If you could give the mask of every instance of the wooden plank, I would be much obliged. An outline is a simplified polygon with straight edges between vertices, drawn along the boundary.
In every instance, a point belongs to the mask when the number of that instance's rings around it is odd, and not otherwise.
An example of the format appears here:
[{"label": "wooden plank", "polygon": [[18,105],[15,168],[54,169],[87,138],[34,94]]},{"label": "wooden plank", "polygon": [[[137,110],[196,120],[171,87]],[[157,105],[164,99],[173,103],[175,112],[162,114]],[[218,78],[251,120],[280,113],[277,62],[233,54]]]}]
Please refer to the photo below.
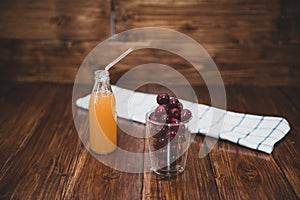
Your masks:
[{"label": "wooden plank", "polygon": [[1,3],[0,9],[1,13],[0,20],[0,38],[23,39],[83,39],[87,40],[92,39],[103,39],[110,35],[109,30],[110,14],[109,1],[105,0],[101,1],[73,1],[71,0],[55,1],[48,0],[44,1],[35,1],[27,0],[23,1],[11,0],[6,0]]},{"label": "wooden plank", "polygon": [[78,69],[84,59],[93,48],[97,45],[99,41],[76,41],[46,40],[10,40],[2,39],[0,43],[1,61],[0,68],[2,72],[1,75],[1,80],[13,80],[23,82],[49,82],[72,83],[74,80]]},{"label": "wooden plank", "polygon": [[[0,115],[0,149],[1,153],[0,174],[0,199],[7,199],[11,198],[20,199],[75,199],[93,199],[98,198],[121,199],[213,199],[252,198],[267,199],[299,199],[299,144],[299,122],[299,107],[295,106],[298,101],[298,96],[293,89],[281,90],[274,88],[227,87],[228,109],[242,112],[285,116],[292,125],[292,131],[280,142],[276,146],[272,155],[261,153],[224,141],[219,141],[210,154],[202,159],[198,157],[199,147],[203,142],[203,136],[196,136],[196,140],[191,145],[186,171],[181,175],[173,179],[168,180],[150,173],[144,174],[131,174],[117,171],[97,161],[83,146],[79,139],[72,121],[71,86],[59,86],[51,84],[14,84],[0,86],[0,91],[6,92],[6,98],[0,97],[0,106],[3,115]],[[119,146],[129,151],[143,152],[145,144],[143,139],[132,138],[119,129]],[[206,87],[194,87],[201,103],[210,104],[211,100]],[[125,120],[121,120],[122,125],[127,126],[129,130],[144,133],[144,126]],[[82,123],[79,128],[83,131],[88,131],[87,111],[79,109],[77,115],[81,115]],[[162,87],[149,88],[149,86],[142,86],[138,91],[160,92]]]},{"label": "wooden plank", "polygon": [[138,20],[127,21],[116,19],[116,28],[117,32],[120,32],[134,28],[139,28],[147,26],[166,28],[172,29],[184,33],[203,44],[210,43],[220,43],[243,44],[271,44],[276,43],[278,28],[275,26],[279,23],[274,19],[270,19],[270,17],[263,17],[251,18],[247,16],[213,16],[205,17],[199,16],[195,19],[186,19],[184,15],[175,15],[182,17],[178,19],[168,14],[166,14],[168,19],[152,17],[145,18],[141,17],[136,17]]},{"label": "wooden plank", "polygon": [[[64,194],[65,199],[73,199],[84,198],[93,199],[97,198],[118,199],[122,198],[127,199],[138,199],[141,197],[141,193],[143,174],[131,174],[116,170],[101,163],[85,150],[81,154],[78,158],[78,161],[72,161],[75,163],[79,161],[79,164],[73,170],[74,176],[69,179]],[[144,148],[144,140],[139,138],[129,137],[122,130],[118,129],[118,146],[125,150],[133,152],[143,152]],[[144,133],[144,125],[139,125],[132,126],[132,122],[124,120],[119,120],[119,122],[129,130]],[[127,160],[127,167],[142,167],[143,170],[143,160],[139,160],[140,165],[136,162],[136,166],[132,166],[130,162]],[[111,159],[119,159],[115,162],[126,162],[126,161],[119,157],[113,152]],[[82,114],[88,116],[86,111]],[[88,127],[84,126],[81,128],[85,129]]]},{"label": "wooden plank", "polygon": [[[79,140],[71,118],[72,114],[71,112],[70,95],[64,95],[71,92],[71,86],[56,88],[55,97],[66,97],[58,101],[54,101],[46,108],[42,106],[36,110],[38,115],[41,109],[46,109],[45,115],[43,116],[36,129],[32,131],[30,140],[25,145],[19,146],[20,150],[15,152],[13,159],[9,159],[9,164],[5,164],[1,171],[1,198],[39,198],[48,199],[86,197],[92,198],[101,196],[112,197],[136,199],[140,197],[142,174],[130,174],[119,172],[103,165],[96,160],[83,148]],[[134,144],[135,140],[130,140],[124,135],[120,135],[119,139],[123,147],[127,147],[127,150],[136,150]],[[45,96],[42,92],[50,93],[49,88],[40,89],[31,91],[35,92],[42,91],[38,96],[39,101]],[[136,144],[141,147],[143,152],[144,143],[138,142]],[[87,119],[87,111],[84,111],[80,114]],[[81,128],[85,129],[87,125],[85,122]],[[51,99],[48,94],[48,100],[57,100],[57,98]],[[38,102],[32,101],[33,105],[38,105]],[[35,117],[34,110],[29,113]],[[1,146],[1,151],[3,152],[5,146]],[[140,130],[134,130],[143,132],[143,125]],[[25,133],[27,129],[23,126]],[[15,138],[9,137],[11,141]],[[10,155],[8,152],[3,155]],[[32,96],[29,92],[27,96]],[[82,184],[78,184],[79,179]],[[98,188],[98,184],[103,187]],[[34,88],[28,87],[29,90]]]},{"label": "wooden plank", "polygon": [[[13,80],[21,82],[48,82],[71,83],[74,81],[78,68],[88,54],[98,43],[98,41],[46,41],[2,40],[1,44],[0,52],[2,56],[0,66],[2,72],[0,76],[0,80]],[[225,84],[258,85],[295,85],[299,84],[298,74],[300,74],[299,67],[300,62],[298,58],[299,47],[294,45],[272,46],[253,46],[249,47],[242,45],[221,45],[207,44],[205,47],[216,63],[220,71]],[[194,69],[183,59],[164,51],[144,49],[136,51],[127,57],[111,69],[112,79],[114,83],[127,71],[138,65],[148,63],[155,62],[167,65],[173,67],[185,76],[194,85],[204,84],[203,80],[199,77]],[[85,81],[93,82],[92,72],[84,77]],[[206,75],[211,81],[216,74],[208,71]],[[112,49],[118,48],[123,43],[112,43]],[[114,52],[106,52],[105,56],[116,56]],[[193,56],[193,51],[186,51],[192,53],[189,55]],[[184,48],[188,48],[183,45],[178,44]],[[123,44],[130,46],[130,41],[129,44]]]},{"label": "wooden plank", "polygon": [[298,77],[300,72],[298,66],[281,64],[277,65],[276,63],[272,64],[273,63],[263,64],[227,64],[223,63],[218,65],[224,82],[227,85],[249,85],[261,87],[268,86],[295,86],[299,85],[300,81]]},{"label": "wooden plank", "polygon": [[[12,98],[16,95],[15,93],[19,88],[20,90],[19,84],[15,83],[4,84],[3,82],[0,87],[1,87],[0,92],[1,90],[1,94],[3,94],[0,98],[0,103],[2,112],[7,114],[3,115],[0,115],[0,125],[2,125],[7,122],[5,121],[9,119],[15,114],[12,112],[8,112],[11,110],[17,110],[17,107],[14,105],[19,105],[19,107],[21,107],[20,103],[21,103],[20,99],[16,99]],[[14,101],[10,100],[13,99],[14,99]],[[8,106],[3,106],[6,105]]]},{"label": "wooden plank", "polygon": [[[61,153],[59,148],[50,148],[53,141],[54,134],[59,135],[62,127],[65,121],[61,113],[63,113],[69,100],[65,88],[52,87],[52,92],[46,87],[39,86],[38,90],[33,87],[27,87],[27,92],[31,90],[36,93],[37,99],[31,99],[34,100],[25,102],[29,108],[28,113],[31,117],[24,115],[27,119],[19,119],[22,121],[16,121],[12,130],[12,134],[5,140],[1,146],[2,152],[5,152],[5,149],[12,149],[11,153],[2,167],[0,172],[1,176],[1,198],[29,198],[48,197],[53,198],[59,196],[61,189],[58,189],[59,181],[53,182],[61,177],[64,178],[61,174],[60,170],[64,171],[64,161],[57,160],[54,158],[57,154],[57,150]],[[55,106],[58,110],[55,112],[50,112]],[[26,122],[25,127],[21,124]],[[68,124],[72,125],[71,120]],[[69,150],[68,154],[72,157]],[[65,156],[63,159],[68,160]],[[23,112],[27,109],[23,108]],[[62,142],[61,138],[58,142]],[[46,183],[47,187],[43,187]],[[61,97],[58,100],[57,96]],[[60,144],[65,146],[63,143]]]},{"label": "wooden plank", "polygon": [[[155,26],[171,28],[187,34],[203,44],[215,61],[220,69],[221,73],[226,84],[261,85],[299,85],[298,77],[299,73],[299,60],[298,56],[299,48],[298,19],[299,7],[297,1],[283,1],[280,9],[280,1],[275,1],[268,0],[255,2],[247,0],[213,1],[198,1],[194,0],[184,1],[140,1],[133,0],[129,1],[115,1],[116,27],[117,33],[134,27]],[[79,66],[86,55],[100,41],[109,36],[109,1],[76,2],[68,0],[58,2],[46,1],[41,2],[28,0],[20,2],[7,0],[0,5],[1,14],[0,19],[0,38],[5,38],[0,40],[1,70],[0,80],[27,82],[47,82],[72,83],[74,79]],[[123,67],[113,79],[117,80],[135,61]],[[194,84],[200,83],[190,70],[184,71]],[[167,63],[169,57],[164,57],[162,62]],[[211,80],[216,74],[208,74]],[[153,55],[146,54],[144,59]],[[174,66],[178,60],[174,59]]]},{"label": "wooden plank", "polygon": [[299,16],[300,14],[300,2],[296,0],[285,0],[284,2],[283,0],[281,7],[282,5],[282,15],[285,16]]},{"label": "wooden plank", "polygon": [[[70,95],[64,95],[71,92],[71,87],[67,86],[57,92],[55,96],[65,96],[66,98],[60,99],[59,104],[55,101],[46,109],[48,113],[39,125],[31,139],[23,150],[15,156],[9,167],[5,165],[5,173],[1,173],[2,177],[1,182],[1,191],[5,191],[2,197],[5,198],[9,197],[16,198],[40,198],[47,199],[68,198],[66,199],[79,197],[84,198],[95,198],[100,196],[111,197],[126,198],[135,199],[140,197],[141,180],[142,176],[141,174],[134,175],[120,172],[105,166],[96,160],[83,148],[74,128],[71,118],[72,114],[71,112]],[[135,141],[129,140],[121,134],[118,139],[122,142],[122,147],[128,147],[127,150],[133,149],[136,150],[133,145]],[[81,114],[87,120],[87,111],[82,111]],[[86,130],[87,122],[80,127]],[[145,144],[137,142],[143,149]],[[94,187],[99,184],[103,188]],[[128,183],[134,182],[128,188]],[[50,109],[55,110],[55,112],[50,112]],[[144,131],[135,129],[135,131]],[[79,179],[82,185],[78,183]],[[45,88],[44,91],[49,92]],[[37,143],[42,145],[36,145]]]},{"label": "wooden plank", "polygon": [[213,47],[211,50],[209,46],[205,46],[208,50],[213,56],[213,57],[216,62],[231,63],[237,63],[242,65],[245,64],[273,64],[288,65],[292,65],[299,66],[300,62],[298,58],[297,60],[296,54],[300,51],[300,47],[297,45],[266,45],[256,44],[258,45],[249,46],[243,45],[229,46],[223,45],[223,52],[220,46],[219,48]]},{"label": "wooden plank", "polygon": [[261,199],[266,199],[270,198],[274,199],[283,197],[286,199],[298,199],[290,187],[290,184],[285,180],[284,176],[273,159],[269,159],[265,156],[260,156],[255,152],[240,150],[241,147],[232,147],[233,145],[227,142],[219,142],[217,149],[211,152],[212,162],[216,175],[217,184],[221,199],[241,198],[246,199],[254,197],[258,197]]},{"label": "wooden plank", "polygon": [[[295,85],[299,84],[298,74],[300,73],[300,69],[297,64],[288,63],[289,62],[297,62],[296,54],[294,52],[294,59],[289,59],[287,55],[279,55],[280,50],[277,51],[275,46],[273,53],[269,53],[269,51],[264,51],[268,54],[261,58],[263,54],[259,47],[251,50],[245,50],[242,46],[239,50],[235,49],[231,51],[230,49],[226,50],[216,49],[210,50],[215,60],[224,82],[227,85],[237,84],[242,85],[254,85],[258,86],[275,85]],[[172,67],[187,78],[188,81],[193,85],[205,85],[204,80],[200,77],[195,69],[186,61],[179,57],[163,51],[143,50],[133,53],[111,69],[113,83],[127,71],[138,65],[149,63],[160,63]],[[217,72],[204,67],[201,71],[201,75],[208,77],[209,83],[215,86],[216,82],[214,82]],[[174,84],[180,85],[180,81],[172,79],[169,74],[160,74],[158,75]],[[134,78],[126,82],[130,84],[138,81]],[[247,52],[249,52],[249,56],[247,59]],[[137,77],[137,79],[143,75]],[[279,59],[280,56],[282,60]]]},{"label": "wooden plank", "polygon": [[[2,114],[0,118],[1,130],[0,138],[1,148],[1,159],[0,163],[1,169],[1,173],[3,176],[3,171],[8,170],[7,166],[10,166],[12,161],[19,152],[24,148],[31,138],[34,132],[39,125],[40,119],[46,116],[47,114],[45,111],[51,102],[51,101],[55,94],[54,90],[46,91],[50,88],[45,86],[45,90],[41,90],[41,86],[36,86],[32,85],[28,87],[19,84],[14,86],[6,86],[12,90],[5,98],[5,101],[2,102],[1,107]],[[46,95],[48,98],[41,102],[41,101]],[[15,97],[19,95],[19,99]],[[28,90],[29,87],[32,90]],[[16,126],[17,123],[20,126]],[[38,107],[35,105],[39,105]]]},{"label": "wooden plank", "polygon": [[[127,13],[128,15],[133,14],[136,12],[148,14],[157,15],[153,12],[167,12],[174,16],[176,12],[170,13],[171,11],[165,8],[171,8],[179,12],[178,14],[186,16],[201,15],[207,16],[212,15],[218,16],[221,15],[252,15],[273,16],[278,14],[279,8],[279,1],[273,1],[268,0],[264,1],[257,1],[254,3],[253,1],[245,0],[239,1],[241,0],[216,1],[218,0],[208,1],[210,0],[198,1],[197,0],[179,1],[170,0],[164,1],[154,0],[152,1],[148,0],[141,2],[137,0],[131,0],[127,2],[117,1],[115,3],[115,9],[122,9],[121,6],[124,6],[124,9],[134,8],[129,10],[132,12]],[[144,7],[144,10],[139,10],[135,8],[139,8],[137,7]],[[126,14],[125,11],[119,14]],[[274,5],[269,5],[272,1]],[[211,12],[212,9],[215,12]],[[197,12],[201,10],[203,12]]]},{"label": "wooden plank", "polygon": [[[199,42],[206,48],[217,64],[221,72],[225,84],[246,84],[259,86],[264,85],[295,85],[299,84],[297,76],[299,73],[299,61],[297,53],[300,48],[296,45],[282,45],[283,43],[278,41],[278,33],[281,34],[278,25],[281,12],[280,7],[280,2],[260,1],[261,2],[239,1],[187,1],[137,1],[133,0],[128,2],[116,1],[116,31],[120,32],[131,28],[135,28],[147,26],[154,26],[174,29],[190,36]],[[167,40],[168,36],[155,36]],[[205,74],[213,79],[214,74]],[[197,81],[193,79],[190,81],[194,84]],[[167,60],[171,60],[166,57],[160,56]],[[200,84],[204,84],[202,80]],[[134,64],[130,63],[129,66]]]},{"label": "wooden plank", "polygon": [[[245,199],[252,198],[266,199],[270,198],[275,199],[279,198],[292,199],[297,199],[297,198],[289,182],[285,179],[285,175],[272,157],[272,156],[259,152],[254,151],[225,141],[218,141],[214,149],[210,153],[210,158],[215,172],[218,189],[221,199],[226,199],[241,198]],[[266,103],[272,101],[268,97],[268,93],[260,93],[260,96],[254,91],[261,90],[258,88],[249,90],[249,88],[242,88],[227,87],[226,90],[227,96],[228,110],[250,113],[266,114],[256,109],[258,104],[253,102],[258,100],[252,97],[261,97],[258,99],[266,99]],[[272,107],[264,105],[265,107],[264,111],[274,111]],[[202,96],[203,102],[209,102],[209,96]],[[271,93],[274,90],[270,90]]]},{"label": "wooden plank", "polygon": [[300,16],[296,17],[288,17],[283,16],[281,20],[280,33],[280,42],[283,44],[299,44],[300,42],[300,36],[299,38],[300,32]]},{"label": "wooden plank", "polygon": [[[251,112],[261,114],[267,115],[284,116],[291,123],[292,129],[284,139],[276,145],[273,154],[274,159],[280,168],[280,169],[284,175],[284,178],[288,181],[290,186],[299,198],[299,180],[298,161],[300,156],[299,152],[300,152],[299,146],[295,145],[295,142],[299,142],[299,137],[297,137],[298,127],[298,122],[299,112],[294,109],[293,105],[290,104],[289,100],[284,97],[278,90],[274,89],[248,89],[247,92],[243,90],[239,90],[244,98],[243,104],[248,106],[245,108],[251,109]],[[253,96],[266,96],[258,101],[257,99],[253,99]],[[251,92],[251,96],[249,95]]]},{"label": "wooden plank", "polygon": [[300,104],[299,106],[300,98],[300,93],[297,91],[299,91],[299,87],[280,87],[280,90],[289,100],[292,105],[299,110],[300,110]]},{"label": "wooden plank", "polygon": [[133,0],[131,1],[116,1],[115,8],[116,12],[116,32],[120,32],[128,29],[149,26],[166,28],[170,28],[184,33],[192,37],[196,40],[203,43],[251,43],[275,43],[278,30],[278,20],[280,9],[279,0],[271,3],[267,1],[253,3],[252,1],[199,1],[139,1]]},{"label": "wooden plank", "polygon": [[[68,101],[62,100],[60,102],[61,106],[54,106],[59,109],[58,114],[55,118],[50,118],[49,125],[45,124],[46,127],[54,127],[47,130],[38,130],[43,132],[45,139],[39,138],[39,142],[43,144],[33,149],[34,157],[30,159],[29,169],[23,169],[26,175],[27,179],[21,179],[20,183],[17,185],[12,196],[13,197],[28,196],[28,198],[57,199],[63,197],[63,189],[68,179],[72,177],[71,171],[74,160],[76,160],[76,156],[82,149],[81,143],[78,139],[73,123],[71,119],[71,106],[69,97],[65,99]],[[28,192],[25,188],[29,188],[33,182],[34,186],[32,192]],[[39,151],[42,147],[42,153],[35,153],[35,150]],[[37,168],[31,165],[34,163],[40,167]],[[28,159],[28,155],[23,156]],[[66,90],[61,90],[65,92],[66,94]],[[18,160],[23,160],[19,158]]]},{"label": "wooden plank", "polygon": [[299,38],[300,32],[300,28],[299,30],[300,24],[300,5],[299,1],[291,0],[286,0],[281,2],[281,12],[279,28],[280,32],[279,37],[281,43],[286,44],[299,44],[300,42],[300,36]]},{"label": "wooden plank", "polygon": [[[251,89],[246,91],[241,91],[244,97],[245,101],[242,101],[248,104],[247,108],[253,112],[258,113],[285,117],[289,122],[291,126],[291,130],[285,138],[275,146],[274,152],[272,154],[276,162],[284,174],[286,178],[290,183],[290,187],[294,190],[298,197],[300,197],[299,172],[298,165],[299,167],[300,153],[300,148],[297,144],[300,142],[300,138],[298,137],[299,129],[299,121],[300,113],[295,104],[291,103],[291,100],[287,98],[279,91],[274,89],[272,90],[263,89],[257,90]],[[264,96],[266,97],[259,100],[251,98],[254,96]],[[249,95],[251,92],[251,96]]]},{"label": "wooden plank", "polygon": [[[2,2],[0,6],[1,13],[0,20],[0,39],[1,63],[1,76],[0,80],[10,81],[31,82],[53,82],[68,83],[73,82],[77,70],[84,58],[96,44],[110,36],[109,25],[110,27],[110,10],[109,1],[91,1],[85,2],[65,0],[56,2],[52,1],[31,1],[27,0],[20,2],[14,0]],[[77,48],[76,52],[72,51]]]}]

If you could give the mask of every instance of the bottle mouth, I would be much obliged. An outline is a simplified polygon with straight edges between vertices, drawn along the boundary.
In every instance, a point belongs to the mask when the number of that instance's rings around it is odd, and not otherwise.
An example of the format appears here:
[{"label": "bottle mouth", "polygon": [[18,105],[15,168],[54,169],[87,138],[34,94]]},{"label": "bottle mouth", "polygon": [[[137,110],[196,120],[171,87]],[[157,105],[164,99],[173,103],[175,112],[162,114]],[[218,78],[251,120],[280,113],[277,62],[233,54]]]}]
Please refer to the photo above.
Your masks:
[{"label": "bottle mouth", "polygon": [[105,80],[109,80],[109,71],[105,70],[98,70],[93,74],[95,74],[94,78],[96,79],[94,80],[100,80],[98,79]]}]

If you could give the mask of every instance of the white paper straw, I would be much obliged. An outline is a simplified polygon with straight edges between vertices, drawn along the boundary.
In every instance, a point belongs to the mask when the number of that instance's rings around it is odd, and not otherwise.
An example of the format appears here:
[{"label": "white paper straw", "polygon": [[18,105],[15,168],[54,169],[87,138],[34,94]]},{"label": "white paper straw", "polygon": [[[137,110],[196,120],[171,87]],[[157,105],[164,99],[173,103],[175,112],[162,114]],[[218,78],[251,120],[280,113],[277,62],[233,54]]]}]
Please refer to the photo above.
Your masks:
[{"label": "white paper straw", "polygon": [[116,59],[112,62],[108,64],[105,68],[106,72],[107,71],[113,66],[126,56],[134,50],[135,49],[130,48],[122,54]]}]

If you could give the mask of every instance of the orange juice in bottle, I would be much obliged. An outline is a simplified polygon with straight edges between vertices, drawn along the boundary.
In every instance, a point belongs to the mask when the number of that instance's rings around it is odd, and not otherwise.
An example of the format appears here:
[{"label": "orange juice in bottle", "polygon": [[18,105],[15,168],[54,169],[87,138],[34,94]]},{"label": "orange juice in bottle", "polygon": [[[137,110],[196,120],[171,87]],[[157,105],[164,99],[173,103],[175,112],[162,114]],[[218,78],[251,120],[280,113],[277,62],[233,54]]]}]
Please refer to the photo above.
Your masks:
[{"label": "orange juice in bottle", "polygon": [[89,124],[90,132],[89,137],[90,145],[90,149],[94,152],[98,154],[106,154],[112,152],[116,148],[117,142],[117,130],[115,108],[115,100],[114,95],[111,88],[109,80],[109,72],[105,70],[99,70],[95,72],[95,83],[91,95],[89,105]]}]

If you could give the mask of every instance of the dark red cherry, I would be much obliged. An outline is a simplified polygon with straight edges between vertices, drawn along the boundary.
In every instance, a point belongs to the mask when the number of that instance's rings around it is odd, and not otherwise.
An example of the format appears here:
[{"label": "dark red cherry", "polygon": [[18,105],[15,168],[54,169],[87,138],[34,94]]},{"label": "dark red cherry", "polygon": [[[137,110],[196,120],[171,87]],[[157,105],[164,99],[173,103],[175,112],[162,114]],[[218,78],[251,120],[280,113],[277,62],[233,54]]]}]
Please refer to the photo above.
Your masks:
[{"label": "dark red cherry", "polygon": [[155,112],[156,116],[160,116],[164,114],[166,114],[166,110],[165,106],[161,105],[159,105],[155,110]]},{"label": "dark red cherry", "polygon": [[162,127],[159,128],[159,129],[153,137],[156,138],[160,138],[165,137],[167,130],[168,132],[168,127],[164,126]]},{"label": "dark red cherry", "polygon": [[186,121],[190,119],[192,115],[191,111],[187,109],[183,109],[181,112],[181,119],[182,121]]},{"label": "dark red cherry", "polygon": [[157,122],[158,120],[158,119],[154,112],[152,112],[149,117],[150,120],[153,121]]},{"label": "dark red cherry", "polygon": [[180,120],[175,118],[171,118],[171,123],[174,124],[178,124],[179,125],[180,124]]},{"label": "dark red cherry", "polygon": [[168,104],[169,100],[169,95],[166,93],[162,93],[158,94],[156,99],[158,104],[162,105],[163,104]]},{"label": "dark red cherry", "polygon": [[169,102],[169,106],[170,108],[174,108],[178,106],[179,102],[180,101],[176,98],[174,97],[170,99]]},{"label": "dark red cherry", "polygon": [[177,108],[171,108],[169,111],[169,115],[172,117],[177,118],[175,119],[180,119],[181,115],[180,110]]},{"label": "dark red cherry", "polygon": [[168,113],[169,108],[167,104],[162,104],[162,107],[163,105]]},{"label": "dark red cherry", "polygon": [[167,145],[168,141],[169,140],[164,137],[159,137],[161,138],[156,138],[156,139],[153,144],[153,147],[158,150],[159,149],[160,149],[165,146]]},{"label": "dark red cherry", "polygon": [[177,131],[178,131],[180,122],[180,120],[175,118],[171,118],[171,122],[172,124],[171,129]]},{"label": "dark red cherry", "polygon": [[171,119],[169,115],[165,114],[162,114],[159,119],[159,122],[162,123],[170,123],[170,119]]}]

